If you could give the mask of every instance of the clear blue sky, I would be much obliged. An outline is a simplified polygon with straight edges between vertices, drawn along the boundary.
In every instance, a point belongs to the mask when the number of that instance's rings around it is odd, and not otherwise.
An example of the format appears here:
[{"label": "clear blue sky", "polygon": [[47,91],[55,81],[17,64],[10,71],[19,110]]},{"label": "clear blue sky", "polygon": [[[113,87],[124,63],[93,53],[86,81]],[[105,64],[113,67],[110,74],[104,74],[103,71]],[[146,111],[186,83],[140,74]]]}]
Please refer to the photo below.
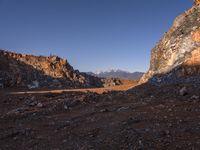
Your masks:
[{"label": "clear blue sky", "polygon": [[88,71],[105,70],[110,68],[119,69],[130,71],[145,71],[149,68],[150,51],[172,24],[172,23],[176,16],[182,13],[193,5],[193,0],[0,0],[0,48],[10,50],[17,52],[39,55],[48,55],[51,53],[67,59],[74,68],[83,71]]}]

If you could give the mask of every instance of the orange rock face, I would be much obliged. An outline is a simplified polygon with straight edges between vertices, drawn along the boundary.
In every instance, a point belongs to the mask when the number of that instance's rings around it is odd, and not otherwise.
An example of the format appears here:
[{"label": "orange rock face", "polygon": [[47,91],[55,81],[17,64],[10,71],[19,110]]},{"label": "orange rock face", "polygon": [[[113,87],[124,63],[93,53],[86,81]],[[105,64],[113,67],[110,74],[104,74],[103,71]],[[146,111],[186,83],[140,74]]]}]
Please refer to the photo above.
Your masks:
[{"label": "orange rock face", "polygon": [[200,0],[194,0],[194,2],[196,5],[200,3]]},{"label": "orange rock face", "polygon": [[187,61],[186,59],[185,65],[192,66],[200,65],[200,48],[197,49],[193,51],[192,50],[191,56],[192,54],[191,59],[190,57]]},{"label": "orange rock face", "polygon": [[197,29],[193,35],[192,34],[192,39],[196,42],[200,42],[200,29]]}]

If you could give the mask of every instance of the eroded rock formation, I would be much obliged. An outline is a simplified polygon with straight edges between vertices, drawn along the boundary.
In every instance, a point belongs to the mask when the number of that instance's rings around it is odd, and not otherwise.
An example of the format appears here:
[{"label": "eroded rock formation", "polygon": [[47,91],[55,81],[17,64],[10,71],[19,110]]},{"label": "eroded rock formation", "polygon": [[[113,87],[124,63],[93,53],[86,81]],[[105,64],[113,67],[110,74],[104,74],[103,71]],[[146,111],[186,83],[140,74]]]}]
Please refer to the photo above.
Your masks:
[{"label": "eroded rock formation", "polygon": [[150,68],[148,72],[144,75],[140,81],[141,84],[148,81],[159,82],[176,82],[183,78],[189,80],[189,77],[198,77],[200,74],[200,5],[196,5],[176,18],[172,26],[169,31],[165,34],[158,44],[152,49],[151,56]]}]

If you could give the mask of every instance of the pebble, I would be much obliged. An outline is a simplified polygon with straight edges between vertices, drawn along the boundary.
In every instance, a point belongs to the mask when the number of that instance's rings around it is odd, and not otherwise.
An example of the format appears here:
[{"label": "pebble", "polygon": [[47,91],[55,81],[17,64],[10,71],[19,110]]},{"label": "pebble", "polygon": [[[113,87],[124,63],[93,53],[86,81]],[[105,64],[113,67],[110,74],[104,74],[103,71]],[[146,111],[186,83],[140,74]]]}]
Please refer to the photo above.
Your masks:
[{"label": "pebble", "polygon": [[38,103],[37,106],[37,107],[42,108],[43,106],[43,104],[42,103]]},{"label": "pebble", "polygon": [[69,110],[70,109],[65,103],[64,108],[65,110]]},{"label": "pebble", "polygon": [[122,107],[117,110],[119,113],[119,111],[123,111],[129,109],[129,107]]},{"label": "pebble", "polygon": [[100,112],[109,112],[109,110],[105,108],[105,109],[100,110]]},{"label": "pebble", "polygon": [[180,89],[179,94],[182,96],[186,96],[188,93],[187,89],[188,88],[184,87]]},{"label": "pebble", "polygon": [[195,95],[194,95],[189,99],[195,100],[199,100],[200,97]]}]

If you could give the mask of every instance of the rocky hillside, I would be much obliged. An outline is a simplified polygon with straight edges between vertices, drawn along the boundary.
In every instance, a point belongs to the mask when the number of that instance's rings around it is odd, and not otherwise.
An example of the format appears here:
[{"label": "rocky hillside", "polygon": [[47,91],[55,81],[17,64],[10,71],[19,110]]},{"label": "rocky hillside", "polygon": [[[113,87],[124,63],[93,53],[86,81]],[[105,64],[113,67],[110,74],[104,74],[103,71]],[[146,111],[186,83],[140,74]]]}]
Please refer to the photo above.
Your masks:
[{"label": "rocky hillside", "polygon": [[28,87],[29,89],[34,88],[69,88],[92,87],[100,87],[105,86],[114,85],[119,82],[111,80],[108,81],[82,73],[81,74],[78,70],[74,70],[73,68],[67,61],[56,56],[52,56],[46,57],[42,56],[24,55],[6,51],[0,50],[0,88],[15,87]]},{"label": "rocky hillside", "polygon": [[196,1],[196,5],[176,18],[171,28],[165,34],[158,44],[152,49],[151,56],[150,70],[144,75],[140,81],[141,84],[149,80],[154,83],[178,82],[186,81],[189,82],[193,81],[196,82],[200,82],[199,76],[200,74],[200,8],[199,1]]}]

